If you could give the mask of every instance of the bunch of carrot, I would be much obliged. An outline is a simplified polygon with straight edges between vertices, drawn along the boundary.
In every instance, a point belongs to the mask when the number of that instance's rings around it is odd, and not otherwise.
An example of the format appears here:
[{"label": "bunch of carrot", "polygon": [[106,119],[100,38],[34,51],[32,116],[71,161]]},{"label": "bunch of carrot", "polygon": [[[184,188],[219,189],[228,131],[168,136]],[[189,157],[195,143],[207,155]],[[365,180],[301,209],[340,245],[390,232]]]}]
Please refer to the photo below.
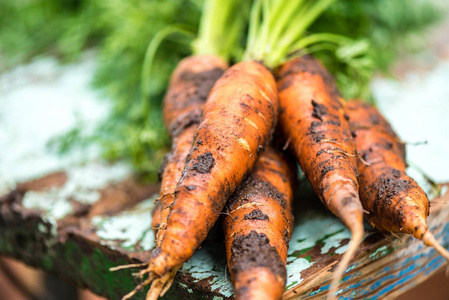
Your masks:
[{"label": "bunch of carrot", "polygon": [[[285,265],[293,221],[291,209],[296,177],[296,164],[284,149],[289,148],[323,204],[347,226],[352,235],[350,244],[333,276],[331,295],[335,294],[338,283],[364,236],[363,215],[367,210],[369,223],[384,231],[410,233],[449,257],[429,232],[425,221],[429,208],[427,197],[414,181],[406,175],[403,145],[386,122],[374,108],[357,102],[346,103],[340,96],[332,77],[319,61],[297,49],[306,29],[334,0],[302,1],[254,1],[249,18],[248,43],[243,60],[228,68],[229,56],[219,52],[220,37],[209,32],[211,26],[226,27],[239,1],[228,1],[228,14],[220,19],[212,17],[218,8],[218,0],[206,1],[206,10],[199,36],[194,45],[210,45],[204,48],[195,48],[194,55],[183,60],[173,74],[163,105],[164,122],[170,134],[173,147],[161,169],[162,185],[159,200],[153,215],[153,224],[156,234],[156,247],[140,275],[149,275],[134,291],[124,297],[128,298],[145,285],[152,284],[146,299],[155,299],[169,289],[175,274],[196,251],[222,212],[227,259],[237,299],[278,299],[282,297],[286,281]],[[295,58],[285,59],[289,53],[296,53]],[[294,29],[288,23],[296,21]]]}]

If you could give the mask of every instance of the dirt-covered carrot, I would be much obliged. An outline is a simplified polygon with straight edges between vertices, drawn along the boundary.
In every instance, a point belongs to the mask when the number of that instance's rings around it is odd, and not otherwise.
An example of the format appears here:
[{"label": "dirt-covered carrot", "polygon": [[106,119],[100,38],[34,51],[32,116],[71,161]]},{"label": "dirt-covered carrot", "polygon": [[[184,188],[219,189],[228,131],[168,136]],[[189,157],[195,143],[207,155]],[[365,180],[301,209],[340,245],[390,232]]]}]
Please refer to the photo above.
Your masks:
[{"label": "dirt-covered carrot", "polygon": [[161,238],[157,232],[165,227],[169,209],[173,202],[175,188],[180,178],[185,165],[185,161],[192,145],[194,133],[199,122],[205,102],[209,93],[217,79],[222,75],[227,66],[225,62],[218,57],[207,55],[186,57],[178,65],[172,76],[163,104],[164,123],[170,134],[172,142],[172,149],[165,157],[162,165],[160,168],[161,187],[157,205],[153,212],[153,221],[152,225],[155,230],[156,236],[156,245],[159,245]]},{"label": "dirt-covered carrot", "polygon": [[[167,160],[167,165],[164,169],[159,209],[154,216],[160,219],[154,221],[153,225],[157,226],[156,248],[151,261],[145,264],[129,266],[147,267],[140,272],[141,277],[149,272],[149,277],[123,298],[129,298],[146,285],[152,283],[146,299],[154,299],[163,294],[170,285],[174,275],[185,260],[192,255],[201,241],[195,236],[186,236],[181,232],[177,232],[179,226],[170,226],[169,216],[175,215],[185,208],[176,209],[175,200],[179,196],[188,202],[188,195],[175,189],[179,180],[189,174],[197,175],[198,171],[202,172],[204,165],[193,164],[190,171],[184,169],[186,163],[192,155],[187,156],[192,145],[193,135],[200,119],[204,104],[213,83],[227,66],[224,62],[236,57],[235,55],[242,52],[238,44],[245,25],[245,8],[249,8],[248,3],[242,3],[236,0],[231,0],[224,2],[216,0],[205,0],[198,35],[191,43],[193,56],[182,61],[173,74],[164,103],[163,116],[174,145],[173,149]],[[146,61],[151,62],[158,44],[166,34],[186,31],[174,25],[161,31],[160,35],[151,42],[147,52]],[[186,242],[183,246],[188,248],[184,256],[179,256],[176,251],[183,252],[182,248],[178,249],[172,248],[169,244],[177,234]],[[202,223],[197,230],[206,230],[202,234],[206,235],[210,224],[207,219],[198,217],[193,214],[191,218],[197,218],[195,222]],[[182,221],[189,223],[189,217],[185,212],[181,212],[182,216],[173,217],[175,223],[180,218],[186,218]],[[159,259],[164,255],[173,258],[170,262]],[[193,191],[193,185],[187,185],[187,192]],[[193,205],[199,205],[197,199],[193,198]],[[205,194],[206,187],[202,190],[199,185],[197,193],[201,190]],[[120,266],[112,269],[117,270],[128,266]],[[209,157],[209,152],[205,154],[207,164]],[[186,227],[184,231],[189,231],[193,227]],[[216,210],[216,206],[205,210]],[[204,187],[208,182],[202,181]],[[208,138],[203,136],[203,140]]]},{"label": "dirt-covered carrot", "polygon": [[357,160],[354,140],[352,138],[344,108],[344,104],[331,76],[319,62],[311,56],[307,55],[289,61],[281,66],[276,72],[279,93],[280,109],[279,125],[290,142],[291,148],[296,155],[303,171],[310,182],[315,192],[330,211],[338,217],[348,228],[351,232],[352,236],[349,246],[333,276],[333,293],[337,284],[363,237],[364,232],[362,206],[358,195]]},{"label": "dirt-covered carrot", "polygon": [[[259,154],[269,141],[273,131],[278,110],[278,104],[276,84],[273,76],[267,68],[259,63],[251,61],[244,61],[236,64],[227,70],[214,86],[205,105],[201,122],[196,131],[193,145],[187,159],[182,176],[175,189],[173,204],[169,210],[166,229],[158,234],[163,236],[159,246],[152,253],[147,269],[141,271],[140,275],[149,274],[148,278],[135,289],[140,288],[156,279],[157,286],[150,288],[149,297],[158,296],[153,292],[163,288],[158,283],[169,279],[177,269],[194,254],[219,216],[227,200],[237,188],[245,176],[253,166]],[[125,297],[132,296],[136,290]]]},{"label": "dirt-covered carrot", "polygon": [[[204,104],[213,85],[228,66],[220,57],[208,55],[186,57],[177,67],[172,76],[163,105],[164,122],[169,131],[172,138],[172,151],[167,154],[161,167],[161,189],[158,203],[153,212],[153,226],[156,236],[156,247],[160,247],[167,224],[167,219],[173,205],[175,189],[184,169],[186,158],[190,151],[194,139],[194,135],[203,110]],[[176,272],[181,266],[181,264],[164,277],[154,280],[150,289],[149,295],[154,298],[161,297],[170,286]]]},{"label": "dirt-covered carrot", "polygon": [[187,159],[185,168],[181,179],[176,187],[174,204],[169,216],[166,230],[161,245],[153,253],[148,270],[153,275],[162,276],[168,272],[175,266],[182,263],[190,258],[203,240],[221,212],[227,199],[238,186],[247,172],[253,166],[258,155],[268,141],[272,131],[277,111],[277,97],[274,79],[269,71],[259,63],[253,62],[241,62],[228,69],[215,85],[205,106],[202,120],[197,130],[193,147]]},{"label": "dirt-covered carrot", "polygon": [[370,224],[381,231],[393,233],[407,233],[422,241],[427,245],[433,247],[443,256],[449,260],[449,254],[436,240],[429,230],[426,221],[430,208],[429,201],[425,193],[413,179],[406,174],[405,145],[398,137],[376,108],[368,104],[357,101],[352,101],[347,106],[347,110],[350,120],[351,128],[355,134],[356,145],[362,159],[357,163],[360,175],[360,196],[364,208],[367,212],[366,217]]},{"label": "dirt-covered carrot", "polygon": [[281,0],[277,1],[256,1],[251,14],[246,55],[258,58],[275,71],[279,93],[280,109],[279,124],[291,148],[296,155],[303,171],[321,200],[351,231],[352,236],[349,246],[340,263],[333,275],[331,293],[335,294],[337,284],[363,237],[363,212],[358,193],[357,168],[355,145],[348,127],[348,123],[345,117],[344,106],[332,78],[325,68],[309,55],[303,55],[314,50],[304,48],[311,44],[311,40],[318,40],[324,43],[331,35],[305,36],[305,31],[334,0],[298,1]]},{"label": "dirt-covered carrot", "polygon": [[218,56],[210,55],[194,55],[184,59],[179,63],[171,77],[170,82],[163,104],[163,111],[164,123],[172,138],[177,136],[192,124],[198,124],[200,120],[207,97],[214,84],[221,76],[226,68],[228,67],[226,62]]},{"label": "dirt-covered carrot", "polygon": [[161,207],[160,202],[158,202],[153,209],[152,214],[152,227],[154,234],[155,238],[158,234],[158,230],[161,222]]},{"label": "dirt-covered carrot", "polygon": [[288,246],[293,226],[293,220],[291,209],[296,164],[288,160],[286,156],[270,147],[267,147],[260,157],[252,171],[229,200],[224,213],[223,224],[228,265],[235,293],[236,299],[280,299],[284,291],[286,280],[286,264]]},{"label": "dirt-covered carrot", "polygon": [[194,134],[198,125],[207,98],[215,82],[223,73],[227,66],[225,62],[218,57],[209,55],[198,55],[186,58],[180,62],[173,74],[163,104],[163,108],[164,122],[172,138],[172,150],[164,159],[165,163],[161,167],[162,172],[161,177],[162,181],[160,194],[161,222],[156,240],[156,246],[159,246],[162,238],[159,233],[164,231],[168,214],[173,203],[175,188],[182,174],[187,156],[192,146]]},{"label": "dirt-covered carrot", "polygon": [[176,186],[181,177],[183,169],[184,169],[185,161],[189,152],[193,142],[193,138],[196,127],[192,125],[183,131],[179,136],[174,139],[172,150],[165,158],[166,162],[167,163],[162,166],[164,170],[161,177],[162,181],[161,186],[160,196],[158,199],[158,208],[160,212],[155,211],[153,218],[155,213],[160,213],[156,239],[156,247],[159,246],[162,239],[162,234],[165,229],[168,215],[173,204],[174,194]]}]

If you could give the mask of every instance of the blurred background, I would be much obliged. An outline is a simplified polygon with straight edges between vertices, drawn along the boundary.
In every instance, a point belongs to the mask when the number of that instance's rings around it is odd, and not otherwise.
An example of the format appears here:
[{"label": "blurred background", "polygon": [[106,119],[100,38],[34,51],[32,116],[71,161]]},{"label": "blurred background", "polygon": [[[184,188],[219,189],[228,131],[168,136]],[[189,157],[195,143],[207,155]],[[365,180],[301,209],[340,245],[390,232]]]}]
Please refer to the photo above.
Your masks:
[{"label": "blurred background", "polygon": [[[158,32],[172,24],[179,24],[194,36],[197,31],[202,7],[202,0],[173,0],[169,1],[143,0],[124,1],[72,0],[19,0],[15,1],[0,1],[0,150],[0,197],[12,189],[18,182],[93,159],[124,160],[147,182],[155,182],[160,161],[168,149],[168,139],[161,120],[160,105],[170,73],[179,60],[190,53],[191,36],[180,34],[170,35],[162,42],[152,65],[152,73],[149,81],[141,74],[148,45]],[[449,147],[449,118],[445,115],[449,110],[449,2],[444,0],[339,0],[310,27],[310,32],[332,32],[345,35],[355,40],[349,56],[323,52],[316,53],[333,74],[346,99],[360,98],[376,103],[406,143],[411,174],[439,183],[449,182],[447,151]],[[0,299],[101,299],[86,291],[81,291],[57,278],[26,266],[10,258],[0,257]],[[449,286],[443,271],[404,294],[398,299],[449,299]],[[142,86],[149,88],[149,98],[142,95]],[[151,107],[143,113],[142,104]]]}]

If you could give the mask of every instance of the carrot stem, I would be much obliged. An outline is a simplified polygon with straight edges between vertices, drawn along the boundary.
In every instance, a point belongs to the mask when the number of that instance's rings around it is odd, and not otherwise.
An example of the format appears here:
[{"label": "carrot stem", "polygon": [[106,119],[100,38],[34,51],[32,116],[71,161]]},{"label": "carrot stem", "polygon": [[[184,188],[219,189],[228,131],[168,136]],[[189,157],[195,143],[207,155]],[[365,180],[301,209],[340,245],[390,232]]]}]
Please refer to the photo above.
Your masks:
[{"label": "carrot stem", "polygon": [[339,44],[349,41],[350,39],[341,35],[329,33],[316,33],[318,34],[314,34],[304,37],[297,42],[293,47],[295,49],[302,49],[307,47],[313,44],[324,42],[328,42],[332,43]]},{"label": "carrot stem", "polygon": [[302,50],[292,48],[305,33],[305,31],[334,0],[322,0],[312,1],[300,0],[296,1],[280,0],[276,1],[264,0],[256,0],[252,8],[252,13],[250,19],[248,41],[244,59],[249,60],[263,61],[265,65],[272,68],[282,63],[288,54],[294,50]]},{"label": "carrot stem", "polygon": [[249,3],[241,3],[235,0],[220,1],[218,0],[208,0],[204,2],[203,15],[201,21],[197,39],[192,43],[193,53],[199,55],[216,55],[227,61],[235,52],[238,47],[237,42],[242,32],[242,27],[246,19],[246,13]]},{"label": "carrot stem", "polygon": [[289,25],[289,28],[283,35],[276,45],[276,49],[270,57],[272,61],[276,62],[281,61],[285,54],[294,50],[292,47],[294,43],[300,39],[307,27],[311,25],[315,20],[334,0],[318,0],[312,5],[310,9],[304,10],[304,13],[300,13],[296,19],[297,21]]},{"label": "carrot stem", "polygon": [[259,29],[259,21],[261,10],[261,1],[259,0],[255,0],[255,1],[251,9],[250,16],[249,27],[248,31],[247,46],[245,54],[243,59],[246,60],[246,59],[250,59],[250,57],[254,57],[253,51],[254,51],[258,35]]},{"label": "carrot stem", "polygon": [[150,81],[152,68],[154,59],[157,51],[162,41],[170,35],[177,33],[185,36],[190,38],[194,38],[194,33],[185,29],[180,26],[176,25],[170,25],[160,30],[152,39],[149,44],[145,53],[141,75],[141,92],[143,100],[142,101],[143,110],[144,112],[148,111],[149,107],[149,103],[150,87],[151,86]]}]

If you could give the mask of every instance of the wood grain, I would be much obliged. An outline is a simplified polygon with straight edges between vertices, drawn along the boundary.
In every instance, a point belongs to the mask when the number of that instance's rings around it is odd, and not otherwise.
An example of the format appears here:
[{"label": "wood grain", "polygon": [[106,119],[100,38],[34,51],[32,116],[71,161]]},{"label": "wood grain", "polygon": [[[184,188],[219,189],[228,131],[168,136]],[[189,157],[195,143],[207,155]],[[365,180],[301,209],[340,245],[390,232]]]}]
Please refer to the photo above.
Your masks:
[{"label": "wood grain", "polygon": [[[105,186],[97,186],[98,197],[95,202],[87,204],[84,200],[92,196],[86,193],[90,183],[77,182],[77,189],[68,194],[66,185],[74,185],[73,180],[63,172],[49,177],[58,184],[51,184],[44,178],[18,184],[19,189],[14,190],[0,200],[0,253],[17,258],[26,263],[56,274],[82,287],[86,287],[99,294],[115,300],[129,291],[141,280],[131,275],[138,270],[127,270],[111,273],[108,268],[122,264],[146,261],[154,244],[151,227],[151,211],[158,186],[150,186],[140,183],[133,177],[125,176],[107,182]],[[371,229],[366,224],[367,231],[360,249],[345,275],[340,286],[339,299],[367,298],[374,299],[393,298],[423,281],[444,267],[445,261],[434,251],[409,237],[385,235]],[[304,208],[295,212],[296,223],[293,231],[287,263],[288,281],[284,299],[320,299],[326,296],[332,271],[338,263],[347,246],[350,234],[340,222],[322,207],[307,184],[303,184],[296,206]],[[222,232],[219,223],[191,260],[187,262],[177,276],[176,282],[165,298],[179,299],[180,295],[185,299],[209,299],[216,297],[223,299],[233,299],[233,291],[227,274]],[[436,237],[446,248],[449,244],[449,209],[446,204],[449,199],[447,192],[443,197],[433,200],[429,224]],[[62,214],[55,208],[70,205],[71,209]],[[45,204],[45,200],[52,201],[52,206]],[[91,172],[100,172],[98,167]],[[306,200],[309,204],[300,203]]]}]

